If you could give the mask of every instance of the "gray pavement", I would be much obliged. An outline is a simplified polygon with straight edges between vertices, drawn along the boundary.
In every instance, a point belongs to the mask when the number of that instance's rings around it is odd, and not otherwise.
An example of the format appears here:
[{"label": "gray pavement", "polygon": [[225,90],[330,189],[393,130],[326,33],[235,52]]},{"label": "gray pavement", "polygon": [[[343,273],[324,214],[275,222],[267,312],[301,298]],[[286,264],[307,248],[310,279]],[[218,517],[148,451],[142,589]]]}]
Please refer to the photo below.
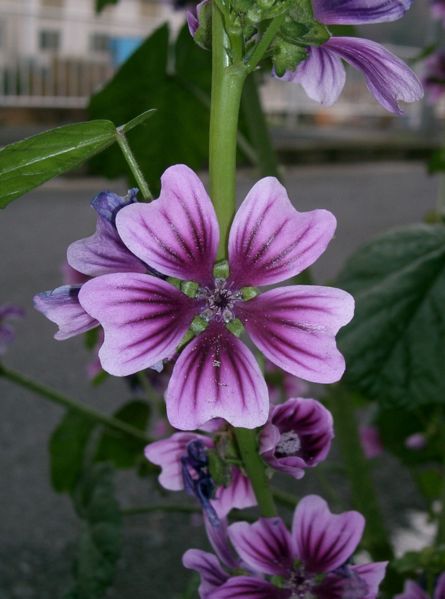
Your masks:
[{"label": "gray pavement", "polygon": [[[118,192],[124,190],[123,185],[94,180],[55,181],[17,201],[0,213],[0,254],[2,258],[0,303],[17,303],[27,308],[27,319],[17,326],[18,339],[5,360],[6,364],[76,397],[81,398],[102,410],[109,411],[126,399],[122,381],[110,378],[101,388],[91,389],[84,376],[87,355],[79,339],[59,343],[51,338],[55,327],[32,309],[31,298],[35,292],[57,286],[61,282],[60,271],[67,244],[93,232],[95,217],[87,202],[98,190],[111,187]],[[0,488],[0,599],[60,599],[66,586],[76,535],[76,519],[67,498],[53,494],[48,481],[47,439],[62,415],[62,410],[0,380],[0,469],[2,480]],[[333,166],[294,168],[286,170],[285,175],[290,194],[298,209],[325,208],[332,210],[338,219],[338,229],[334,241],[314,268],[318,281],[331,280],[347,256],[364,241],[389,227],[417,221],[434,206],[437,185],[435,180],[428,177],[422,164],[381,163],[358,166]],[[182,588],[188,574],[180,566],[180,557],[185,548],[203,544],[201,531],[190,524],[184,527],[181,516],[138,516],[126,522],[124,552],[120,562],[115,586],[107,597],[124,599],[171,598]],[[154,492],[147,483],[123,473],[118,480],[119,497],[124,506],[147,504]],[[409,495],[395,488],[390,502],[395,512],[409,500]],[[253,180],[253,172],[243,172],[240,177],[240,196],[244,195]],[[313,490],[311,477],[306,477],[306,488]]]}]

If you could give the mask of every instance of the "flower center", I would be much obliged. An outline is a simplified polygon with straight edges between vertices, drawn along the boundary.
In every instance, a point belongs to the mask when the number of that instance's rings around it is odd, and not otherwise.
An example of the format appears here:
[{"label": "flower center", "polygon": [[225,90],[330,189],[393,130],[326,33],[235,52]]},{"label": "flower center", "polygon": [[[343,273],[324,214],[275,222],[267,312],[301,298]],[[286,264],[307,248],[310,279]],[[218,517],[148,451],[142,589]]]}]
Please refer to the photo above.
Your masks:
[{"label": "flower center", "polygon": [[293,456],[297,455],[301,448],[301,440],[298,434],[294,431],[286,431],[288,432],[282,433],[279,441],[276,446],[275,450],[275,454],[279,457]]},{"label": "flower center", "polygon": [[240,291],[235,291],[227,287],[227,280],[216,278],[214,281],[214,288],[204,287],[199,289],[197,298],[206,301],[205,309],[201,313],[201,317],[208,322],[212,320],[216,320],[220,322],[228,323],[235,319],[233,310],[235,303],[242,299],[242,295]]},{"label": "flower center", "polygon": [[297,569],[299,570],[294,571],[287,582],[286,587],[289,588],[292,594],[290,599],[316,599],[312,592],[312,590],[314,587],[314,582],[312,578],[305,575],[304,571],[301,569]]}]

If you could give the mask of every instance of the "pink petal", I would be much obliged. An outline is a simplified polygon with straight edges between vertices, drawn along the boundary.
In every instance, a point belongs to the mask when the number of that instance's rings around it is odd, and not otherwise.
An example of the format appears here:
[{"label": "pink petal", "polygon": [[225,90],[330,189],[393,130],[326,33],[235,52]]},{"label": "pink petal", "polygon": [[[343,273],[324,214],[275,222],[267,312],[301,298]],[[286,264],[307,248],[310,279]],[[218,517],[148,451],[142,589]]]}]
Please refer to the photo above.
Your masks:
[{"label": "pink petal", "polygon": [[[403,593],[396,595],[393,599],[430,599],[427,593],[418,585],[413,581],[409,580],[405,582]],[[434,599],[443,599],[440,597],[434,597]]]},{"label": "pink petal", "polygon": [[182,562],[186,568],[194,570],[200,574],[201,582],[199,589],[199,595],[201,599],[210,599],[212,591],[225,583],[229,576],[221,566],[216,556],[210,553],[195,549],[190,549],[183,555]]},{"label": "pink petal", "polygon": [[254,506],[257,504],[256,498],[249,480],[238,468],[234,467],[231,473],[231,479],[230,483],[227,487],[221,486],[217,489],[215,499],[211,501],[214,508],[220,518],[224,518],[233,508],[242,509]]},{"label": "pink petal", "polygon": [[271,290],[246,302],[240,302],[236,307],[236,314],[243,322],[252,340],[268,359],[281,368],[294,375],[312,382],[323,383],[337,382],[341,377],[345,368],[344,358],[336,347],[335,336],[339,329],[352,319],[354,308],[354,299],[346,292],[335,288],[316,286],[290,286]]},{"label": "pink petal", "polygon": [[40,293],[34,296],[33,300],[35,308],[42,313],[51,321],[57,324],[59,328],[54,337],[58,340],[64,340],[87,331],[98,326],[98,321],[88,314],[79,302],[79,296],[80,286],[76,286],[64,285],[53,290]]},{"label": "pink petal", "polygon": [[301,84],[309,98],[317,102],[326,106],[331,106],[336,102],[344,87],[346,79],[345,69],[340,58],[333,52],[323,46],[314,46],[309,49],[309,53],[307,59],[300,63],[295,71],[287,71],[281,79],[291,82]]},{"label": "pink petal", "polygon": [[256,361],[250,350],[221,324],[212,321],[207,329],[191,342],[182,352],[175,365],[166,394],[167,410],[168,418],[173,427],[183,430],[195,430],[211,419],[221,417],[234,426],[249,428],[254,428],[266,423],[268,412],[268,394],[266,384]]},{"label": "pink petal", "polygon": [[199,440],[207,447],[211,447],[213,444],[210,438],[192,433],[176,433],[166,439],[157,441],[146,446],[144,453],[146,458],[151,462],[161,467],[161,473],[159,476],[159,482],[165,489],[173,491],[178,491],[184,488],[182,472],[182,467],[181,458],[186,452],[187,445],[190,441]]},{"label": "pink petal", "polygon": [[104,343],[99,352],[99,356],[104,370],[116,376],[125,376],[145,369],[170,356],[174,351],[190,325],[196,312],[197,303],[169,283],[149,275],[124,273],[105,275],[94,279],[84,284],[79,295],[80,301],[85,310],[101,323],[105,333]]},{"label": "pink petal", "polygon": [[190,280],[208,285],[212,280],[212,272],[219,240],[219,229],[214,209],[202,183],[194,172],[184,165],[176,165],[166,170],[161,179],[162,187],[159,199],[147,204],[132,204],[119,211],[116,218],[116,225],[121,238],[129,249],[144,262],[164,274],[186,280]]},{"label": "pink petal", "polygon": [[285,189],[275,177],[266,177],[257,182],[250,191],[237,212],[230,231],[229,248],[230,279],[239,287],[273,284],[289,278],[299,273],[316,261],[326,248],[334,233],[336,226],[335,217],[328,211],[322,210],[300,213],[292,206]]},{"label": "pink petal", "polygon": [[388,562],[374,562],[376,563],[362,564],[364,565],[351,566],[351,569],[354,573],[359,575],[366,583],[368,587],[368,592],[363,599],[376,599],[378,594],[380,584],[384,579]]},{"label": "pink petal", "polygon": [[131,253],[121,240],[117,231],[111,223],[98,216],[97,220],[96,231],[92,236],[74,242],[68,247],[67,254],[67,259],[70,266],[80,272],[93,277],[111,273],[126,272],[146,272],[147,268],[138,258]]},{"label": "pink petal", "polygon": [[436,587],[434,594],[433,599],[444,599],[445,597],[445,573],[443,573],[439,578],[437,582]]},{"label": "pink petal", "polygon": [[276,587],[269,582],[245,576],[237,576],[230,579],[219,588],[212,592],[210,599],[291,599],[291,592],[286,589],[281,589]]},{"label": "pink petal", "polygon": [[254,571],[270,575],[289,576],[294,560],[291,545],[291,537],[281,518],[260,518],[256,523],[250,524],[243,522],[232,524],[229,528],[229,536],[235,549],[243,561]]},{"label": "pink petal", "polygon": [[346,512],[337,515],[330,512],[326,502],[321,497],[310,495],[305,497],[300,501],[294,514],[292,530],[292,539],[296,555],[304,564],[309,573],[327,573],[343,565],[351,556],[355,550],[362,536],[365,523],[363,516],[359,513],[354,511]]}]

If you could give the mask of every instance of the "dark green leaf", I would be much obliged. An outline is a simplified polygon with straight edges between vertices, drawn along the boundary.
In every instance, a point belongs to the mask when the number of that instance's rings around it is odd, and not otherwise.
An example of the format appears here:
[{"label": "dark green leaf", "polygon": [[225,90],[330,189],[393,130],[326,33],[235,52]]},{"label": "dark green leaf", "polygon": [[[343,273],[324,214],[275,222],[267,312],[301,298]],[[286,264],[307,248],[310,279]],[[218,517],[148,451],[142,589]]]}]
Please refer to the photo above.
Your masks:
[{"label": "dark green leaf", "polygon": [[109,5],[115,5],[120,1],[118,0],[96,0],[96,12],[100,12]]},{"label": "dark green leaf", "polygon": [[105,120],[98,120],[89,122],[63,126],[37,135],[7,146],[0,151],[0,208],[4,207],[13,200],[46,181],[77,166],[113,143],[115,139],[115,127],[112,122]]},{"label": "dark green leaf", "polygon": [[62,420],[52,434],[49,443],[51,480],[54,488],[57,492],[72,492],[78,480],[83,468],[85,452],[88,441],[93,430],[96,425],[93,421],[75,412],[67,411]]},{"label": "dark green leaf", "polygon": [[438,225],[415,225],[390,232],[368,243],[351,258],[337,280],[336,285],[351,292],[355,297],[357,306],[355,318],[349,326],[344,329],[339,337],[340,346],[347,359],[347,381],[366,396],[387,405],[411,407],[445,402],[444,356],[445,352],[445,227]]},{"label": "dark green leaf", "polygon": [[105,464],[96,464],[85,474],[76,487],[75,496],[76,508],[82,520],[82,528],[77,555],[73,571],[75,581],[70,591],[64,595],[64,599],[98,599],[103,596],[112,581],[117,560],[120,554],[121,544],[121,513],[114,493],[113,474],[112,466]]},{"label": "dark green leaf", "polygon": [[[152,34],[132,55],[107,86],[92,98],[89,109],[92,118],[106,118],[118,123],[125,123],[149,108],[157,108],[156,114],[145,123],[144,127],[134,129],[128,133],[128,141],[151,188],[156,192],[159,188],[159,177],[170,164],[185,163],[195,170],[206,165],[208,144],[209,113],[205,104],[208,100],[210,89],[210,55],[196,46],[185,28],[180,34],[176,44],[176,65],[171,65],[167,73],[167,63],[169,52],[169,32],[167,26],[163,26]],[[129,174],[128,167],[119,150],[115,146],[94,159],[93,166],[95,171],[111,178]]]},{"label": "dark green leaf", "polygon": [[[126,435],[121,434],[117,431],[109,429],[103,432],[99,442],[96,457],[96,461],[109,461],[117,468],[131,468],[143,459],[143,450],[146,443],[134,439]],[[141,430],[145,430],[148,423],[149,415],[149,406],[145,401],[135,400],[126,404],[115,413],[114,417]]]},{"label": "dark green leaf", "polygon": [[428,164],[429,172],[432,173],[442,172],[445,171],[445,147],[435,151],[432,156]]}]

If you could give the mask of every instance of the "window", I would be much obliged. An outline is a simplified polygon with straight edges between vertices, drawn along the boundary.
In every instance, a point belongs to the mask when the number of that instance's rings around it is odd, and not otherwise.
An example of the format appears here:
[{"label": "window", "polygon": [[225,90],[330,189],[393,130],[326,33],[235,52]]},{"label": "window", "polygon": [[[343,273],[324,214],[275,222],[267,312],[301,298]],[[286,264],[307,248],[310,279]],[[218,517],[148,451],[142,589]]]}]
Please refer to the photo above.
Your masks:
[{"label": "window", "polygon": [[104,53],[110,51],[110,36],[106,34],[102,33],[93,33],[90,38],[90,50],[94,52],[99,52]]},{"label": "window", "polygon": [[60,46],[60,32],[56,30],[41,30],[39,33],[39,48],[42,50],[50,50],[55,51],[59,50]]}]

